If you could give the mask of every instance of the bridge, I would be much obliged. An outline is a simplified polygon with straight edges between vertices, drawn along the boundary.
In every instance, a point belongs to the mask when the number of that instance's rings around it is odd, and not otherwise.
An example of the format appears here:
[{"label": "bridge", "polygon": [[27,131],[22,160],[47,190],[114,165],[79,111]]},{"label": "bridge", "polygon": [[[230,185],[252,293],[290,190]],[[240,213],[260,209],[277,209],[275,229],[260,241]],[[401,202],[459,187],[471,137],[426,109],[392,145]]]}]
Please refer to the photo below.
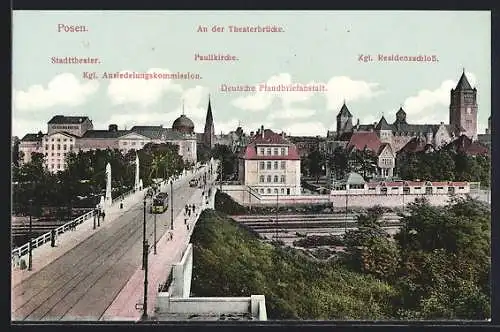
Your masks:
[{"label": "bridge", "polygon": [[[18,268],[21,260],[27,261],[28,244],[15,249],[12,253],[13,261],[11,294],[12,304],[12,321],[70,321],[81,320],[90,321],[116,319],[123,320],[137,320],[142,316],[144,272],[141,267],[142,263],[144,213],[144,198],[148,187],[132,192],[106,206],[106,218],[98,220],[98,226],[94,227],[94,215],[92,211],[56,229],[57,236],[56,247],[50,246],[50,232],[35,239],[32,252],[32,271]],[[189,238],[200,213],[203,209],[213,207],[215,193],[213,182],[215,182],[217,165],[214,161],[211,174],[208,163],[201,168],[187,171],[183,176],[169,184],[165,180],[160,186],[162,190],[171,194],[172,202],[164,214],[150,214],[148,208],[146,215],[146,237],[149,244],[149,256],[148,315],[154,315],[155,300],[159,285],[167,279],[171,265],[178,261],[189,242]],[[189,187],[189,180],[207,174],[207,186],[203,188]],[[187,204],[195,204],[196,210],[189,216],[185,216],[184,209]],[[212,188],[211,197],[207,196],[208,188]]]}]

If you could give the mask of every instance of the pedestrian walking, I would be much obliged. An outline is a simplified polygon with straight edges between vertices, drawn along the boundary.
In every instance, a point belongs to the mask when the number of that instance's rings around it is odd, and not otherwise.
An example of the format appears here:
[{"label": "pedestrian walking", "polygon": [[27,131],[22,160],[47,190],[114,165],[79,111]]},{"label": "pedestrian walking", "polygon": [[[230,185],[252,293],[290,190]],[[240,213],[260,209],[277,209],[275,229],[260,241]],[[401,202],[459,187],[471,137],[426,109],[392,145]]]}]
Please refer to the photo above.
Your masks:
[{"label": "pedestrian walking", "polygon": [[171,231],[169,232],[170,240],[173,240],[173,232]]},{"label": "pedestrian walking", "polygon": [[102,220],[104,223],[105,216],[105,212],[103,211],[101,215],[102,216]]},{"label": "pedestrian walking", "polygon": [[189,231],[189,224],[185,225],[187,226],[187,230]]},{"label": "pedestrian walking", "polygon": [[184,223],[187,224],[187,218],[184,218]]}]

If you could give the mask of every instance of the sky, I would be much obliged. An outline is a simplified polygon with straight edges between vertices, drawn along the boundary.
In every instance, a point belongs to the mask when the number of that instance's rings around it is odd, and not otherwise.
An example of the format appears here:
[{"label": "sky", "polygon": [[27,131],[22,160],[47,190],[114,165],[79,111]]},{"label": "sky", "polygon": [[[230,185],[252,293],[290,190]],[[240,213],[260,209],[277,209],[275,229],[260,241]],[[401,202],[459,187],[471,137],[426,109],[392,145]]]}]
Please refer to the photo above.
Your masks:
[{"label": "sky", "polygon": [[[93,121],[94,129],[106,129],[109,124],[117,124],[120,130],[136,125],[162,125],[168,128],[183,111],[195,124],[195,132],[203,132],[208,100],[210,95],[216,133],[226,133],[241,125],[246,132],[265,127],[295,135],[325,136],[327,131],[336,128],[336,117],[344,101],[352,114],[362,125],[378,121],[383,114],[391,124],[395,119],[395,113],[401,106],[406,110],[408,123],[449,123],[450,88],[454,88],[464,69],[469,81],[478,91],[478,133],[484,133],[491,112],[490,57],[490,11],[438,11],[115,11],[13,11],[12,134],[21,138],[27,133],[46,132],[48,122],[53,115],[86,115]],[[114,78],[111,74],[122,72],[161,74],[156,80]],[[53,57],[93,58],[95,63],[65,64],[55,63]],[[231,31],[230,27],[273,27],[279,32]],[[430,61],[387,61],[391,55],[419,56]],[[265,83],[270,90],[283,86],[305,87],[314,91],[267,91],[262,88]],[[211,54],[229,55],[233,60],[199,60]],[[191,73],[184,78],[170,79],[161,73]],[[253,87],[256,91],[233,91],[237,86]]]}]

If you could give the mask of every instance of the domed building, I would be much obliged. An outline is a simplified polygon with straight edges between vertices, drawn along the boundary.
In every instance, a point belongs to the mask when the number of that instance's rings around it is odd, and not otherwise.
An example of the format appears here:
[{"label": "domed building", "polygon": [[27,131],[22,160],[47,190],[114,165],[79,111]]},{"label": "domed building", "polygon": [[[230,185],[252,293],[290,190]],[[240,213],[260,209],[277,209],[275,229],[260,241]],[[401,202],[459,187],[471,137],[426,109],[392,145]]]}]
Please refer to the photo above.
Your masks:
[{"label": "domed building", "polygon": [[173,123],[172,128],[175,131],[185,134],[193,134],[194,132],[194,124],[192,120],[188,118],[185,114],[182,114],[181,116],[176,119]]}]

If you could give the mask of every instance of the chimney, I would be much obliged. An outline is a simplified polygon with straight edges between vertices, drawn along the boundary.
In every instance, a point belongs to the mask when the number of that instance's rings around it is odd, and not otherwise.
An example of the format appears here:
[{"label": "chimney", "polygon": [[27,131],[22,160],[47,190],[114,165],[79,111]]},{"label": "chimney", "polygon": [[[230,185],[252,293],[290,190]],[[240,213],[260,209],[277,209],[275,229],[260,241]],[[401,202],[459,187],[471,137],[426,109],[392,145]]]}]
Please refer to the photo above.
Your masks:
[{"label": "chimney", "polygon": [[264,138],[264,127],[265,126],[261,125],[261,137]]},{"label": "chimney", "polygon": [[112,132],[116,132],[118,129],[117,125],[115,124],[110,124],[108,127],[108,131]]}]

